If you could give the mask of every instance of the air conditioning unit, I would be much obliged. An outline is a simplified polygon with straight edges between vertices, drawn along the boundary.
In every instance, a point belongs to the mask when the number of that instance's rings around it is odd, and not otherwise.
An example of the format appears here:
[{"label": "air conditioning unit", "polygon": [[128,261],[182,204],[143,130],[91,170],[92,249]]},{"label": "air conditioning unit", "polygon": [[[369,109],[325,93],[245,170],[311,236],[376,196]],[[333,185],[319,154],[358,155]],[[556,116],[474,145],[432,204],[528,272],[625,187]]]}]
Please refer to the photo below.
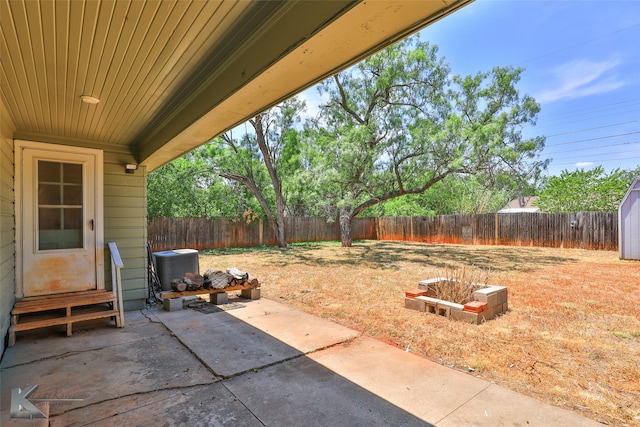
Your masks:
[{"label": "air conditioning unit", "polygon": [[199,270],[198,251],[194,249],[178,249],[153,253],[154,262],[162,287],[163,291],[171,291],[171,280],[183,278],[186,273],[192,273],[199,274]]}]

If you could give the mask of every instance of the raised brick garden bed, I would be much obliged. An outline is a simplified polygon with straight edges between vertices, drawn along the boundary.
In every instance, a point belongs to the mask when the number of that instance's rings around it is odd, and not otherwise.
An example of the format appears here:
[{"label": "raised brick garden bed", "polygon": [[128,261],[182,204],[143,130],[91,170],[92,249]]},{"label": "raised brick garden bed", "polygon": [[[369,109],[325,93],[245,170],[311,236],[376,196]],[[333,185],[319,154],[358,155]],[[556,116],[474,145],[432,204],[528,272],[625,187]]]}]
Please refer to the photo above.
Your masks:
[{"label": "raised brick garden bed", "polygon": [[447,280],[443,278],[433,278],[426,280],[420,281],[417,289],[408,290],[405,295],[405,308],[413,309],[422,312],[430,313],[474,324],[482,323],[504,313],[508,310],[508,299],[507,288],[503,286],[487,285],[481,285],[473,293],[473,300],[464,304],[459,304],[437,298],[433,286]]}]

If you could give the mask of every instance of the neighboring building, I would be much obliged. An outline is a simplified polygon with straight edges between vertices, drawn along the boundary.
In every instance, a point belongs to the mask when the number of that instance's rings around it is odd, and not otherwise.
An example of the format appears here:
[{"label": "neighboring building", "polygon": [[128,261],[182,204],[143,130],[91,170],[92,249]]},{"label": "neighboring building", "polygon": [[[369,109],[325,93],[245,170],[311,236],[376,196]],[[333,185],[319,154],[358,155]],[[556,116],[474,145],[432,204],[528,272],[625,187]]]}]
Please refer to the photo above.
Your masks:
[{"label": "neighboring building", "polygon": [[[54,2],[8,1],[0,3],[0,29],[2,41],[0,101],[0,337],[4,338],[9,327],[10,313],[17,298],[109,288],[111,272],[107,242],[116,242],[125,263],[122,272],[125,308],[142,307],[147,296],[146,174],[304,89],[468,4],[470,0],[418,2],[411,0],[360,2],[345,1],[230,2],[173,0],[158,2],[132,1],[62,0]],[[4,348],[4,339],[0,341],[0,355]]]},{"label": "neighboring building", "polygon": [[499,213],[509,213],[532,212],[540,212],[540,209],[535,205],[540,198],[537,196],[530,196],[526,197],[520,197],[515,199],[510,202],[502,209],[497,212]]}]

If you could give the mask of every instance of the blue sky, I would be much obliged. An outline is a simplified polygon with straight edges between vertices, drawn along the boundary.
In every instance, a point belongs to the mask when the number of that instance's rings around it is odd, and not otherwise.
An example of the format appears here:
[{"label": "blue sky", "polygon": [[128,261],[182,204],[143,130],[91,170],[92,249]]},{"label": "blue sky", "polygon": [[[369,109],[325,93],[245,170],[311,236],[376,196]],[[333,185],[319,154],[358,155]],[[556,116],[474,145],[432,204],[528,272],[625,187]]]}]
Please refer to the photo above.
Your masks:
[{"label": "blue sky", "polygon": [[[435,23],[420,32],[421,39],[436,44],[455,74],[467,75],[506,65],[526,68],[518,87],[520,91],[536,98],[542,108],[535,127],[524,131],[527,136],[542,135],[547,138],[542,158],[552,158],[547,175],[558,175],[562,170],[589,169],[601,164],[607,171],[617,168],[630,169],[640,166],[640,0],[572,1],[478,0],[455,13]],[[312,109],[319,100],[313,87],[303,95]]]}]

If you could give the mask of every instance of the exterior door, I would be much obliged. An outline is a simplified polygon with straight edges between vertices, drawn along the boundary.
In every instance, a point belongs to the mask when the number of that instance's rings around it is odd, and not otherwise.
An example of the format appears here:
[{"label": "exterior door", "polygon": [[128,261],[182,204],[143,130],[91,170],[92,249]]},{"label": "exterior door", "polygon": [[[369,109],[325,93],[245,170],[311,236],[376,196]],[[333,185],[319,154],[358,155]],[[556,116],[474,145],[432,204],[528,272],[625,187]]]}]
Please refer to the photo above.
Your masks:
[{"label": "exterior door", "polygon": [[102,236],[102,151],[37,143],[21,142],[16,144],[16,177],[21,185],[17,185],[21,212],[17,217],[22,221],[18,226],[20,237],[17,242],[19,246],[17,296],[26,297],[92,290],[104,288],[104,254]]}]

